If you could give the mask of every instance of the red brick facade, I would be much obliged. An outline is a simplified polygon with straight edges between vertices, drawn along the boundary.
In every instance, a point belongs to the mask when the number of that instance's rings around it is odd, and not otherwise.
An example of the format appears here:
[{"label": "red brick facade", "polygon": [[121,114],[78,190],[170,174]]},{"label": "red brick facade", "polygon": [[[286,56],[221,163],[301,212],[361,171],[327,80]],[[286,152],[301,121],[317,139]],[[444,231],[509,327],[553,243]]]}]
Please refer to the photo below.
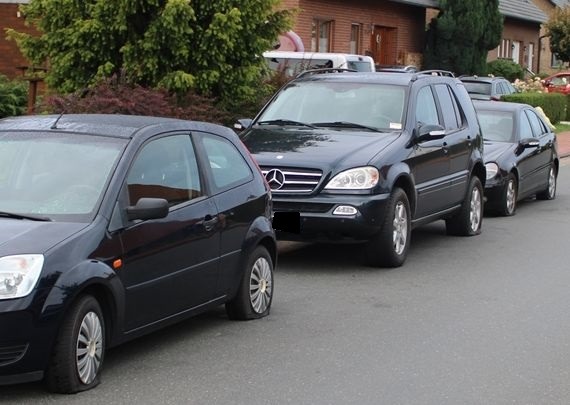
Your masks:
[{"label": "red brick facade", "polygon": [[488,62],[500,58],[509,58],[520,64],[524,68],[528,67],[532,72],[537,73],[539,48],[540,24],[536,23],[512,19],[507,17],[504,21],[504,25],[502,37],[502,41],[499,47],[489,52],[488,57]]},{"label": "red brick facade", "polygon": [[[326,21],[332,23],[332,33],[328,51],[346,53],[351,52],[351,31],[355,25],[359,34],[359,40],[355,52],[361,54],[373,54],[377,63],[396,64],[421,64],[421,54],[423,50],[426,15],[425,8],[412,6],[385,0],[354,0],[350,1],[342,0],[282,0],[282,7],[289,9],[299,9],[293,29],[301,38],[307,51],[316,50],[314,46],[313,21]],[[379,54],[385,60],[379,61]]]},{"label": "red brick facade", "polygon": [[30,33],[34,31],[24,24],[24,19],[18,14],[19,5],[13,3],[5,4],[0,1],[0,73],[10,78],[14,78],[18,76],[22,76],[23,72],[17,67],[29,66],[29,63],[21,54],[15,42],[6,38],[5,28],[12,28],[20,32],[26,32]]}]

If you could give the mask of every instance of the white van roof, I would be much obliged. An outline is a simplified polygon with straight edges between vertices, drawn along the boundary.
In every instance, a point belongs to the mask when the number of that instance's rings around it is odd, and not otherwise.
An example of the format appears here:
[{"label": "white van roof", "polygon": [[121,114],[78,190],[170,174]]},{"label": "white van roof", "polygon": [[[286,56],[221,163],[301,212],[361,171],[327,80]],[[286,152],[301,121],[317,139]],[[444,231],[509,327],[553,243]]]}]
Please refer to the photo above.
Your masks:
[{"label": "white van roof", "polygon": [[301,59],[328,59],[343,58],[347,60],[363,60],[361,61],[369,60],[373,62],[372,57],[364,55],[341,53],[308,52],[282,51],[267,51],[263,53],[264,57],[286,58]]}]

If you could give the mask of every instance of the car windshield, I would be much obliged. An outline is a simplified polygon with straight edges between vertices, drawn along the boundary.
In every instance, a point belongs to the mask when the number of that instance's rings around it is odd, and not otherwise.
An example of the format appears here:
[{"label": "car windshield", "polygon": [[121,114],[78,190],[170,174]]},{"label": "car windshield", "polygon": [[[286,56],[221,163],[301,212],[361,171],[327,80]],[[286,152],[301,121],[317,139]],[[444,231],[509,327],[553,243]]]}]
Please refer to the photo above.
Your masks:
[{"label": "car windshield", "polygon": [[13,214],[25,215],[52,220],[87,222],[94,215],[111,174],[127,141],[108,137],[53,133],[0,133],[0,210],[4,215]]},{"label": "car windshield", "polygon": [[477,112],[482,132],[484,139],[488,141],[507,142],[513,142],[514,135],[513,132],[513,113],[501,111],[479,111]]},{"label": "car windshield", "polygon": [[367,127],[371,130],[393,131],[402,129],[406,102],[406,87],[402,86],[368,83],[355,83],[332,81],[311,81],[293,83],[280,92],[276,98],[258,118],[256,123],[270,122],[283,120],[326,127],[329,122],[339,131],[350,129],[349,123],[357,124],[353,128],[360,126]]},{"label": "car windshield", "polygon": [[491,83],[485,82],[476,81],[470,82],[472,81],[463,81],[464,85],[468,93],[473,94],[479,94],[490,95],[492,90],[492,88]]}]

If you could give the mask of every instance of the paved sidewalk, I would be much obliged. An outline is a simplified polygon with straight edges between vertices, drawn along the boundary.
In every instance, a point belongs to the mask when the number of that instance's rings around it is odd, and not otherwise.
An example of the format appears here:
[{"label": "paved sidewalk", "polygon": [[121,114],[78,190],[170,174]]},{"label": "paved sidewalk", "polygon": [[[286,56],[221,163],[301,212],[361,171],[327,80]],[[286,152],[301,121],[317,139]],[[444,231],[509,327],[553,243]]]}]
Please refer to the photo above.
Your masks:
[{"label": "paved sidewalk", "polygon": [[561,158],[570,156],[570,131],[565,131],[567,132],[562,132],[557,134],[557,139],[558,153]]}]

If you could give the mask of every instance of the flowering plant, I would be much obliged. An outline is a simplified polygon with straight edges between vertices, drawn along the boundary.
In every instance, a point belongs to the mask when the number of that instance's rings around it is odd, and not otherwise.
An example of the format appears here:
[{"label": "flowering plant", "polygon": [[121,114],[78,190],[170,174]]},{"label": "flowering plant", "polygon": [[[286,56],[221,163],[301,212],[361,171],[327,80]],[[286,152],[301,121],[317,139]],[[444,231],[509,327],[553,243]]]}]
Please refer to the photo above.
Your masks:
[{"label": "flowering plant", "polygon": [[540,93],[544,92],[544,87],[542,83],[541,78],[537,76],[533,77],[535,78],[531,78],[524,80],[516,79],[513,85],[518,91],[523,93],[528,92]]}]

